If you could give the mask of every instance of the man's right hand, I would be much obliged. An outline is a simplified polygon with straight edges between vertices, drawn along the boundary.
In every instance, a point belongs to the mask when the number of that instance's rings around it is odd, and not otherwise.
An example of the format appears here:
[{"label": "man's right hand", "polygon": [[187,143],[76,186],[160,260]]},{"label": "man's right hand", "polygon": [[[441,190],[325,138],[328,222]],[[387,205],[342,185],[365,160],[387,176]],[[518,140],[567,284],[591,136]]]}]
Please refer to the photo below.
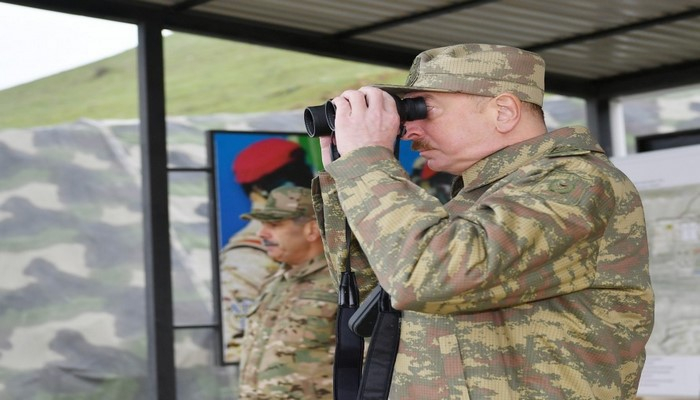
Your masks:
[{"label": "man's right hand", "polygon": [[333,139],[332,136],[323,136],[319,138],[321,150],[322,162],[325,169],[333,160],[332,158],[331,147]]}]

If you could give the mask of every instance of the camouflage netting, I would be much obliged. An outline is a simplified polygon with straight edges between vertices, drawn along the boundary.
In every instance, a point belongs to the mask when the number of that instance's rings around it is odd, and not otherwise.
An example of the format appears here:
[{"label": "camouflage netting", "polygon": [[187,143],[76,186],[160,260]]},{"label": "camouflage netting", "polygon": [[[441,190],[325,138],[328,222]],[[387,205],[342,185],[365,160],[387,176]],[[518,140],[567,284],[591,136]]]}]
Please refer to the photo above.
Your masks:
[{"label": "camouflage netting", "polygon": [[[0,131],[0,343],[0,398],[11,400],[42,399],[148,399],[148,375],[139,140],[137,121],[101,121],[81,120],[70,124],[30,129]],[[172,263],[175,324],[182,325],[209,323],[213,321],[207,184],[208,174],[179,172],[170,174]],[[216,335],[209,329],[176,330],[177,396],[182,399],[232,399],[237,393],[237,368],[215,366]],[[174,167],[202,167],[207,163],[204,132],[208,129],[273,130],[303,130],[301,111],[280,114],[228,115],[168,119],[169,166]]]}]

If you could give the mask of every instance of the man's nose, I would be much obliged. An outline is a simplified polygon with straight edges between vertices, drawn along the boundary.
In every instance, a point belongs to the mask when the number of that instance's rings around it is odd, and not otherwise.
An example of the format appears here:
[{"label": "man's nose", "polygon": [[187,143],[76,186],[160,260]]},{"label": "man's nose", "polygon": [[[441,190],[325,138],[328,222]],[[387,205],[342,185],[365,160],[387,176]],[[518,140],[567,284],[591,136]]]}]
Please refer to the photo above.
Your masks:
[{"label": "man's nose", "polygon": [[420,130],[418,126],[419,124],[415,121],[406,121],[404,124],[405,132],[401,138],[404,140],[415,140],[421,137]]}]

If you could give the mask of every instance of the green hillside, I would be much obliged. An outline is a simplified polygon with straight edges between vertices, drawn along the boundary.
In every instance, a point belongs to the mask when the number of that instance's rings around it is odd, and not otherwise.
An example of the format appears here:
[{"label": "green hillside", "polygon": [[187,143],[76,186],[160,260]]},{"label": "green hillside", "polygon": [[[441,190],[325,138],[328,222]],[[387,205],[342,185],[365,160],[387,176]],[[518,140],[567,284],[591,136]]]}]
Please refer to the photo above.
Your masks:
[{"label": "green hillside", "polygon": [[[167,115],[201,115],[217,113],[244,113],[291,110],[321,103],[346,88],[352,88],[371,83],[403,83],[407,71],[335,59],[205,37],[177,33],[164,38]],[[0,129],[45,126],[86,118],[95,119],[138,118],[138,100],[136,50],[131,50],[103,60],[26,84],[0,91]]]}]

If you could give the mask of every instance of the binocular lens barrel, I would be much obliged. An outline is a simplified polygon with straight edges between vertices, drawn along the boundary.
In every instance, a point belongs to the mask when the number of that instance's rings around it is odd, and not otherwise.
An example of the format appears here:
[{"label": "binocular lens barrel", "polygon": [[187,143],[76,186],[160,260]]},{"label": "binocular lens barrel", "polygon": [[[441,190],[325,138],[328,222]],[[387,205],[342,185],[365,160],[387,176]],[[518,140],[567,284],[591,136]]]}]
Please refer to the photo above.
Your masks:
[{"label": "binocular lens barrel", "polygon": [[423,97],[409,98],[399,100],[395,95],[394,97],[397,102],[397,110],[399,114],[401,122],[423,119],[427,117],[427,107],[425,101]]},{"label": "binocular lens barrel", "polygon": [[336,106],[330,100],[325,103],[325,110],[327,122],[331,130],[334,131],[335,129]]},{"label": "binocular lens barrel", "polygon": [[325,105],[319,105],[317,106],[307,107],[304,112],[304,120],[307,133],[310,137],[330,136],[333,130],[328,124],[326,114]]},{"label": "binocular lens barrel", "polygon": [[[335,129],[335,106],[330,100],[322,105],[307,107],[304,112],[304,119],[307,132],[310,137],[318,137],[331,135]],[[427,117],[427,107],[424,99],[420,97],[401,99],[397,96],[393,95],[392,96],[396,102],[397,109],[401,122],[423,119]]]}]

